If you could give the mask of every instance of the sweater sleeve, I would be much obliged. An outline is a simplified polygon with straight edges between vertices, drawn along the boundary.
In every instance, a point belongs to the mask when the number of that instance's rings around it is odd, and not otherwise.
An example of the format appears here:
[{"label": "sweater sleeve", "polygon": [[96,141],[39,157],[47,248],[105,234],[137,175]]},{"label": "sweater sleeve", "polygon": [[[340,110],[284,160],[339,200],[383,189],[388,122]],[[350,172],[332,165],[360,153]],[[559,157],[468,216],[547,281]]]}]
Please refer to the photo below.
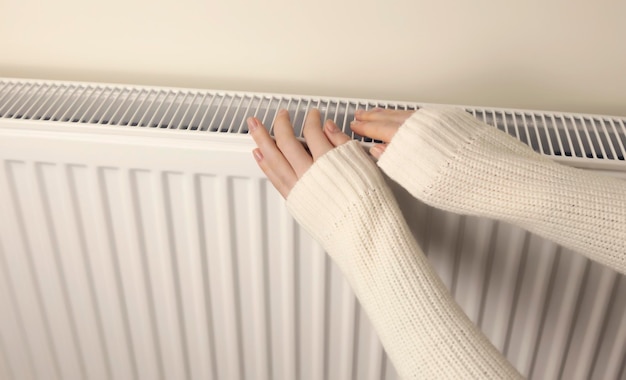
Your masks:
[{"label": "sweater sleeve", "polygon": [[424,108],[413,114],[399,129],[378,162],[383,171],[417,198],[435,207],[462,214],[482,216],[505,221],[523,228],[570,248],[622,273],[626,273],[626,183],[619,179],[561,165],[535,152],[530,148],[507,134],[481,122],[462,110],[449,108]]},{"label": "sweater sleeve", "polygon": [[345,275],[376,330],[389,356],[403,379],[422,378],[490,378],[497,379],[520,378],[519,374],[463,313],[429,264],[410,232],[389,189],[378,168],[354,140],[334,149],[316,161],[298,182],[287,197],[287,206],[294,217],[325,249]]}]

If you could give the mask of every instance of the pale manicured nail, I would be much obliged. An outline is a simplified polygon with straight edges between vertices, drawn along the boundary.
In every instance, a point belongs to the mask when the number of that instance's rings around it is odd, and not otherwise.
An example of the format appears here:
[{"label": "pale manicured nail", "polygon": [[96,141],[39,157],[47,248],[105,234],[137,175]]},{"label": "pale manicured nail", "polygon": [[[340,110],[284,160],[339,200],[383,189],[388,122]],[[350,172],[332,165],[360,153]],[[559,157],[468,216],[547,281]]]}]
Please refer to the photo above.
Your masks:
[{"label": "pale manicured nail", "polygon": [[261,149],[256,149],[254,150],[253,151],[253,155],[256,161],[259,162],[263,159],[263,156],[260,150]]},{"label": "pale manicured nail", "polygon": [[370,153],[371,151],[372,155],[379,156],[384,152],[384,147],[383,147],[379,145],[375,145],[375,146],[371,148]]},{"label": "pale manicured nail", "polygon": [[331,133],[337,133],[338,131],[338,129],[333,121],[329,120],[327,120],[326,123],[326,129]]},{"label": "pale manicured nail", "polygon": [[247,120],[247,122],[249,129],[251,132],[257,129],[258,125],[256,119],[252,118],[254,117],[249,117]]}]

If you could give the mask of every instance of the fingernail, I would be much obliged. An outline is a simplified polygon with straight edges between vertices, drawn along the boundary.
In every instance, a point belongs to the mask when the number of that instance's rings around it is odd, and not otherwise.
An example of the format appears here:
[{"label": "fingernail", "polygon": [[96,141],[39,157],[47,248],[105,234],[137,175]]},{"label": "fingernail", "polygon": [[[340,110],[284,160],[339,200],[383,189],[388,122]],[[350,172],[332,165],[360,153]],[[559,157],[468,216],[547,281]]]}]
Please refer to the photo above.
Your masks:
[{"label": "fingernail", "polygon": [[257,129],[258,125],[256,119],[252,117],[250,117],[247,119],[247,123],[250,131],[253,131]]},{"label": "fingernail", "polygon": [[384,151],[385,150],[383,146],[379,145],[376,145],[372,147],[371,150],[372,155],[380,156]]},{"label": "fingernail", "polygon": [[383,109],[379,107],[376,107],[371,110],[373,112],[379,112],[383,110]]},{"label": "fingernail", "polygon": [[263,156],[260,150],[261,149],[257,149],[253,150],[253,155],[256,161],[258,162],[262,160],[263,158]]},{"label": "fingernail", "polygon": [[355,115],[359,116],[360,115],[364,112],[362,109],[358,109],[355,111]]},{"label": "fingernail", "polygon": [[351,123],[351,127],[352,126],[360,124],[361,122],[357,120],[352,120],[354,121],[351,121],[350,125]]},{"label": "fingernail", "polygon": [[334,133],[338,132],[338,129],[335,124],[332,120],[327,120],[326,123],[326,128],[329,132]]},{"label": "fingernail", "polygon": [[280,109],[278,112],[278,114],[283,114],[287,112],[287,110],[285,109]]}]

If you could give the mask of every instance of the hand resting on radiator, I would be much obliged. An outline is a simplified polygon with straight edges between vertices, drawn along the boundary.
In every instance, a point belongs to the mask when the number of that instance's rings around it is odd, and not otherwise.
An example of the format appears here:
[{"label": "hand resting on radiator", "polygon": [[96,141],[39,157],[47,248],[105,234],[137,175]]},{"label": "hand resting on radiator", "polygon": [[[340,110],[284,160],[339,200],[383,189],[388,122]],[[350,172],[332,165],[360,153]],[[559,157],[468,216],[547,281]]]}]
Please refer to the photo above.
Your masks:
[{"label": "hand resting on radiator", "polygon": [[[357,133],[383,142],[370,148],[370,153],[379,160],[378,165],[386,174],[417,198],[434,207],[461,214],[480,216],[509,222],[574,250],[621,273],[626,273],[626,184],[618,179],[561,165],[535,152],[531,148],[507,134],[478,120],[463,110],[447,107],[425,107],[416,112],[378,109],[356,112],[351,128]],[[337,127],[331,121],[327,122],[322,133],[318,112],[313,110],[306,122],[304,132],[310,145],[321,147],[312,156],[303,155],[295,161],[293,170],[279,162],[275,168],[265,162],[259,162],[272,170],[266,173],[285,197],[303,172],[304,164],[308,168],[317,156],[346,141],[347,135],[330,133]],[[293,134],[286,112],[277,118],[275,129],[278,140],[288,141]],[[302,147],[295,140],[289,143],[283,142],[290,158],[294,147]]]},{"label": "hand resting on radiator", "polygon": [[303,128],[303,132],[311,154],[307,153],[303,145],[295,137],[287,110],[279,110],[274,125],[274,133],[277,141],[274,141],[258,119],[250,117],[247,121],[250,132],[258,147],[253,151],[253,155],[260,167],[277,190],[278,190],[285,199],[296,183],[312,165],[319,158],[334,148],[350,141],[349,137],[339,131],[335,123],[331,120],[326,120],[323,129],[318,109],[313,109],[308,112]]},{"label": "hand resting on radiator", "polygon": [[307,153],[303,146],[295,137],[286,111],[279,112],[274,127],[276,143],[257,119],[248,119],[249,131],[259,147],[253,151],[258,164],[272,183],[287,200],[287,207],[296,220],[319,242],[345,275],[376,330],[389,356],[402,378],[490,378],[499,379],[518,378],[519,374],[473,324],[454,301],[413,238],[394,198],[379,169],[358,143],[339,131],[332,122],[326,122],[323,129],[318,110],[309,110],[303,132],[311,154]]}]

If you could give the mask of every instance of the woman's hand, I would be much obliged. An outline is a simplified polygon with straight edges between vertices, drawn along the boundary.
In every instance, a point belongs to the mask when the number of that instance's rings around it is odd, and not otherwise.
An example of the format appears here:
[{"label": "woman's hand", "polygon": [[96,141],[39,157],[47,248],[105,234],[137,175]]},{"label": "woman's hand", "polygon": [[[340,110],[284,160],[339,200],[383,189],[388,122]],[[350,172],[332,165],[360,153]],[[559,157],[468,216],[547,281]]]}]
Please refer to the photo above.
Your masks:
[{"label": "woman's hand", "polygon": [[[368,111],[358,110],[355,114],[355,120],[351,124],[351,129],[355,132],[363,136],[389,143],[399,128],[409,116],[416,111],[392,110],[377,108]],[[380,158],[386,147],[386,144],[376,144],[370,148],[370,152],[376,159]]]},{"label": "woman's hand", "polygon": [[296,139],[288,112],[280,109],[276,117],[274,125],[274,133],[276,141],[270,136],[267,130],[258,119],[251,117],[247,119],[249,130],[258,147],[253,150],[254,157],[262,170],[282,196],[286,198],[296,183],[313,164],[318,159],[333,148],[350,141],[350,137],[341,132],[337,126],[332,120],[327,120],[322,127],[320,112],[316,109],[310,109],[304,123],[303,132],[310,154],[305,149],[302,143]]},{"label": "woman's hand", "polygon": [[[308,113],[304,123],[303,132],[310,154],[305,149],[302,143],[296,139],[288,113],[285,109],[278,112],[274,125],[275,142],[271,137],[266,129],[258,119],[251,117],[247,119],[249,130],[258,147],[253,150],[253,154],[260,167],[285,199],[295,184],[317,159],[335,147],[350,141],[350,137],[340,131],[336,124],[331,120],[327,120],[322,127],[320,112],[316,109],[311,109]],[[352,130],[358,134],[389,143],[403,122],[415,111],[391,110],[376,108],[369,111],[358,110],[355,115],[356,120],[351,123]],[[377,144],[370,148],[370,153],[378,160],[386,148],[386,144]]]}]

